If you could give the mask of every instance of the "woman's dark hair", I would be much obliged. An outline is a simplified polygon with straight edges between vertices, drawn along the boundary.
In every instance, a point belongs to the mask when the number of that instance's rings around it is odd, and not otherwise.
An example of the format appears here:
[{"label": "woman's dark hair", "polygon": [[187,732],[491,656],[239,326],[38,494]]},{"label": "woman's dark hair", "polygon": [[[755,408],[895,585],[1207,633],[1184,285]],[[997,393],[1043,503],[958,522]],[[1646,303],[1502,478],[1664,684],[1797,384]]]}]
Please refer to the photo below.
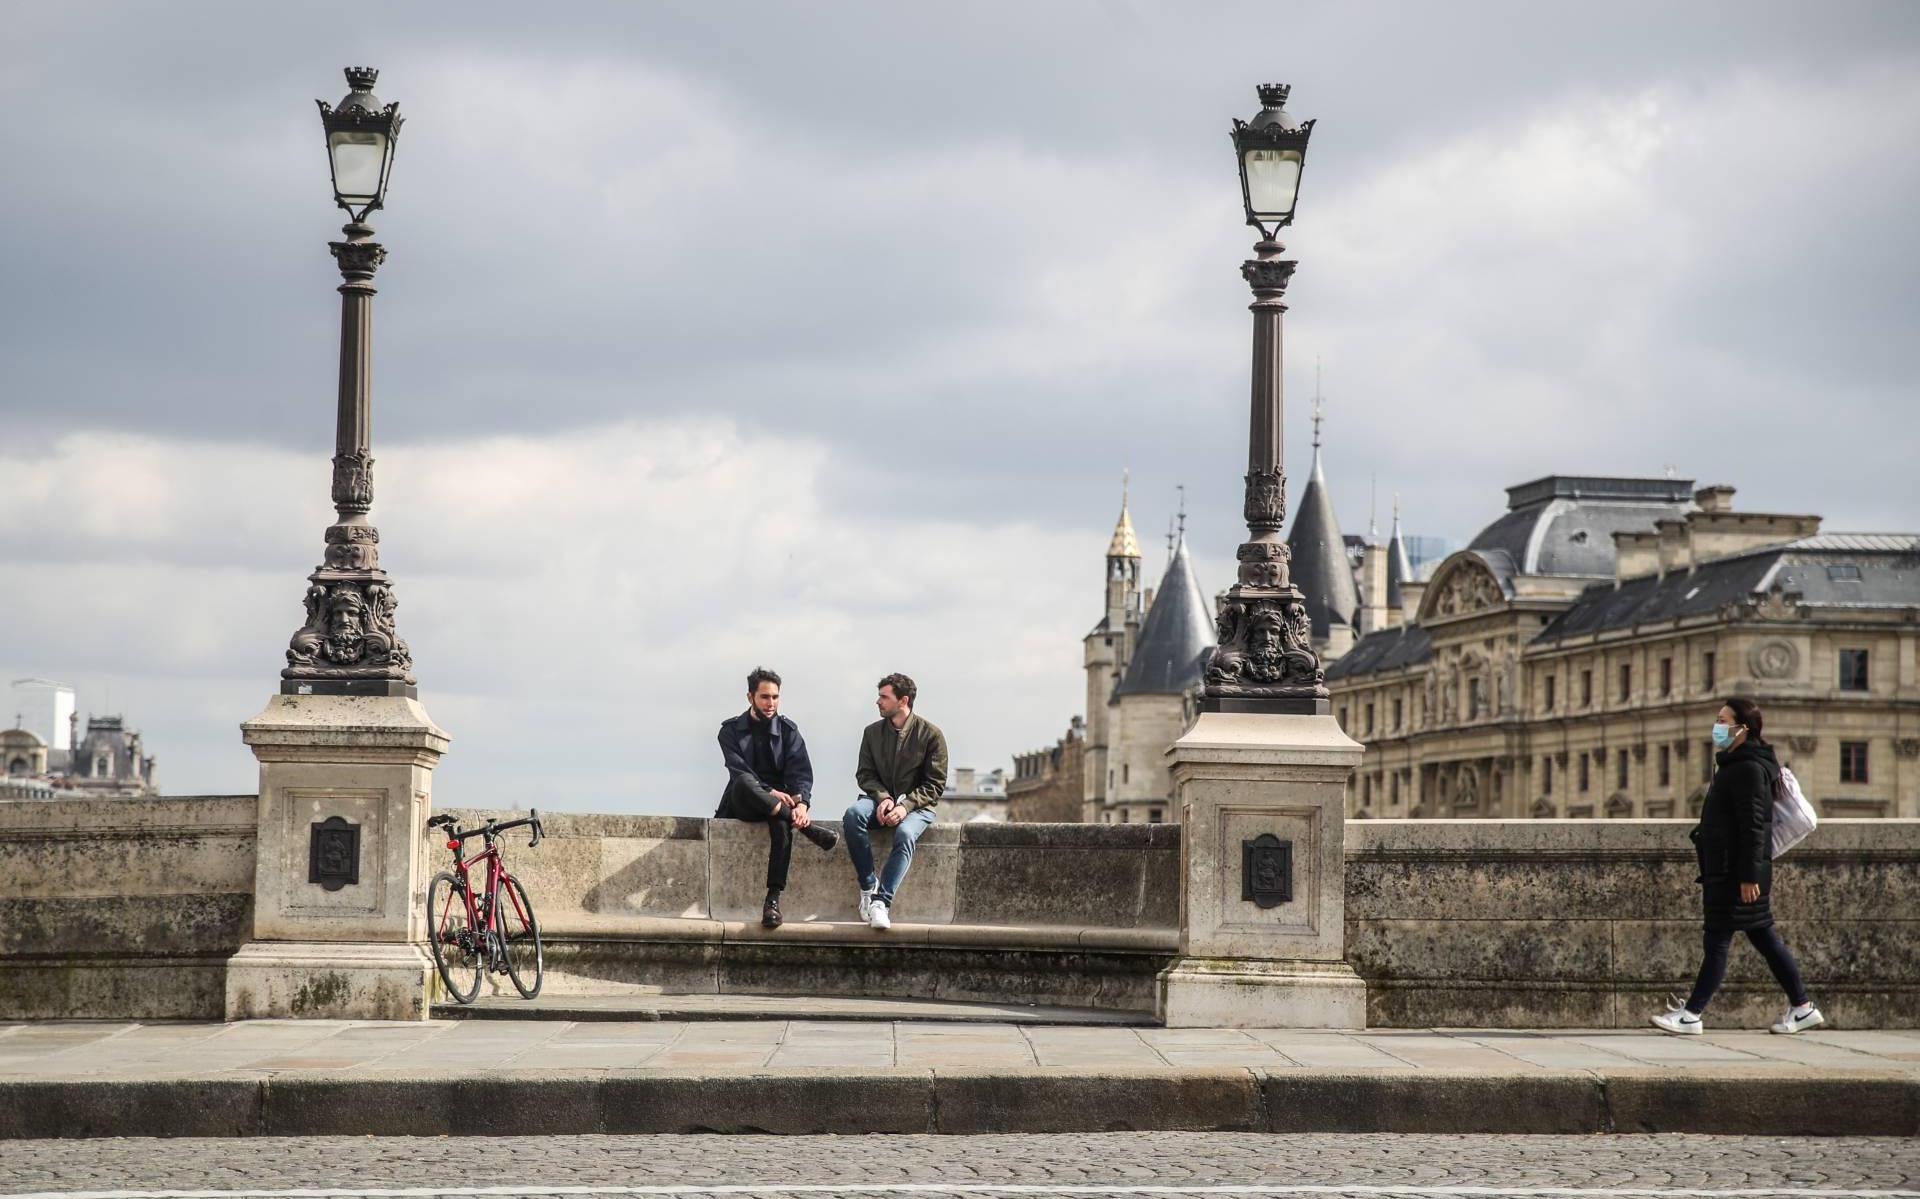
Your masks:
[{"label": "woman's dark hair", "polygon": [[1759,705],[1753,700],[1746,697],[1736,696],[1725,699],[1724,706],[1733,712],[1736,722],[1746,727],[1748,740],[1758,744],[1764,744],[1763,732],[1764,718]]},{"label": "woman's dark hair", "polygon": [[748,695],[756,693],[759,686],[762,682],[771,682],[777,687],[782,686],[782,680],[776,672],[763,667],[757,667],[747,676]]}]

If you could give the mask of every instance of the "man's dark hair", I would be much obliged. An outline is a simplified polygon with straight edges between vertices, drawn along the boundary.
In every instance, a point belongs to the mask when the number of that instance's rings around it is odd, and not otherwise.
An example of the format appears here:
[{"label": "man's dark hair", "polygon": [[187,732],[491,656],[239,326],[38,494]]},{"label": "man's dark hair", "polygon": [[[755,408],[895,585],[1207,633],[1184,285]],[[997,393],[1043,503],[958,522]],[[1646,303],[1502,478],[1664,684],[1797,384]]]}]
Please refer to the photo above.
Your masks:
[{"label": "man's dark hair", "polygon": [[1746,727],[1748,740],[1757,744],[1764,744],[1763,733],[1764,722],[1762,712],[1758,704],[1750,698],[1737,696],[1727,698],[1724,702],[1725,706],[1731,710],[1737,723]]},{"label": "man's dark hair", "polygon": [[747,677],[747,686],[749,695],[756,693],[759,686],[762,682],[772,682],[777,688],[782,685],[781,677],[775,672],[763,667],[756,667]]},{"label": "man's dark hair", "polygon": [[896,672],[887,675],[878,681],[877,687],[890,687],[897,698],[906,700],[911,708],[917,695],[917,688],[912,679],[901,673]]}]

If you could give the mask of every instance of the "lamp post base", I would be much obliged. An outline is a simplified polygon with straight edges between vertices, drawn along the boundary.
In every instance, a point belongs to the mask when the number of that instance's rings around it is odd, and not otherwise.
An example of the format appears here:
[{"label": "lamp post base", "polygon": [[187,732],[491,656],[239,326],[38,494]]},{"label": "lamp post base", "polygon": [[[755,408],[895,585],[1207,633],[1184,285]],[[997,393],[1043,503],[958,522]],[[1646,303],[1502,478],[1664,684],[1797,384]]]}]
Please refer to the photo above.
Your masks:
[{"label": "lamp post base", "polygon": [[399,679],[383,678],[366,679],[287,679],[282,681],[279,693],[285,695],[377,696],[418,699],[417,685]]},{"label": "lamp post base", "polygon": [[1242,698],[1218,696],[1204,696],[1200,702],[1201,712],[1282,715],[1330,715],[1330,699],[1317,697],[1283,698]]}]

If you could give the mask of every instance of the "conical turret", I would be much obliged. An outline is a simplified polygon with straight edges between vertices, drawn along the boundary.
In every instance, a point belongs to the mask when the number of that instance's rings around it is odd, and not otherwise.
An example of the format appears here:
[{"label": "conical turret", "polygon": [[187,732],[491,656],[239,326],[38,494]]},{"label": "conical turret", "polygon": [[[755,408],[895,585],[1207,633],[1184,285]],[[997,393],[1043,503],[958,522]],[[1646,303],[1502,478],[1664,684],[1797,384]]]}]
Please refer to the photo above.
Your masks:
[{"label": "conical turret", "polygon": [[1181,694],[1202,681],[1203,660],[1215,641],[1211,607],[1192,570],[1189,554],[1183,539],[1178,542],[1142,628],[1138,642],[1115,696],[1145,693]]},{"label": "conical turret", "polygon": [[1338,630],[1340,642],[1336,649],[1343,652],[1356,632],[1361,599],[1325,481],[1321,457],[1321,412],[1316,398],[1311,475],[1295,507],[1293,525],[1287,539],[1291,557],[1291,578],[1305,599],[1314,641],[1324,647]]}]

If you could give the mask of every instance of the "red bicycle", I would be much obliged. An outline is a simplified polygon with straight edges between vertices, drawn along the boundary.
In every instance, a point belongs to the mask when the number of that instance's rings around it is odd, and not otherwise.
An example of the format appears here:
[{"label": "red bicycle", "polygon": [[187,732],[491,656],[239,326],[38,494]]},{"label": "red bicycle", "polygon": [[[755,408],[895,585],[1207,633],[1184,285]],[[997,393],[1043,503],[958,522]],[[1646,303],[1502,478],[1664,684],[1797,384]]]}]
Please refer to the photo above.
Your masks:
[{"label": "red bicycle", "polygon": [[[505,822],[490,820],[480,828],[460,832],[452,815],[435,816],[426,823],[429,830],[445,827],[454,870],[436,874],[430,882],[427,899],[431,954],[441,980],[456,1001],[465,1005],[475,999],[484,973],[505,973],[522,998],[535,998],[543,982],[544,959],[539,927],[526,891],[517,878],[507,872],[496,838],[508,830],[531,826],[530,848],[538,845],[543,830],[536,810],[526,818]],[[462,844],[476,836],[483,838],[484,850],[470,858],[462,859]],[[469,879],[469,869],[481,863],[485,868],[483,887],[477,893]]]}]

